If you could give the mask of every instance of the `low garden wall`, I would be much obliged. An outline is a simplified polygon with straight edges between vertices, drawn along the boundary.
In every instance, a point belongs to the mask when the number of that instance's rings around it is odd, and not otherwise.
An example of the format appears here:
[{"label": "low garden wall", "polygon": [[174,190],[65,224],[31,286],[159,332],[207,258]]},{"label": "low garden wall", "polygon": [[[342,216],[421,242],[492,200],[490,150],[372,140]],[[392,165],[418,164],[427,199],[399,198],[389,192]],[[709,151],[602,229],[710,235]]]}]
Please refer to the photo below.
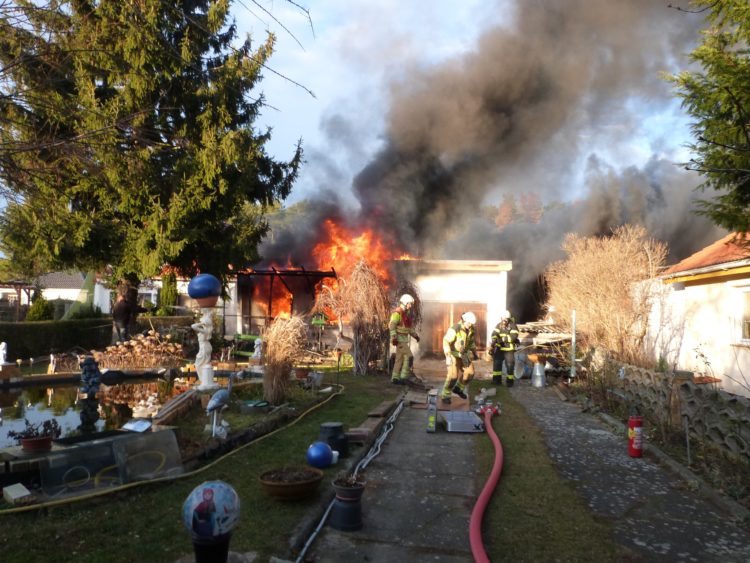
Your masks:
[{"label": "low garden wall", "polygon": [[680,430],[684,428],[685,422],[692,438],[710,443],[726,453],[750,461],[750,399],[717,389],[713,384],[697,384],[689,377],[680,377],[630,366],[624,366],[617,379],[618,393],[630,407],[635,407],[653,423]]}]

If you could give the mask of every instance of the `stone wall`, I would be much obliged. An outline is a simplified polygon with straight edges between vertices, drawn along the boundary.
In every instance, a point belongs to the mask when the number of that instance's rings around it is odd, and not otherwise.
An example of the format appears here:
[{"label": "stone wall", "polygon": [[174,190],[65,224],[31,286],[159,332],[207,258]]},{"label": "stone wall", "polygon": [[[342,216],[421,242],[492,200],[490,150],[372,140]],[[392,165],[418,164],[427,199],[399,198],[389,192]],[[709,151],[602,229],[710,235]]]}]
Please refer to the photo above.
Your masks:
[{"label": "stone wall", "polygon": [[635,408],[654,423],[667,425],[677,430],[683,429],[686,419],[691,437],[699,441],[707,441],[729,454],[750,461],[750,399],[717,389],[711,384],[695,384],[691,378],[674,376],[631,366],[624,366],[617,379],[618,395],[625,400],[628,407]]}]

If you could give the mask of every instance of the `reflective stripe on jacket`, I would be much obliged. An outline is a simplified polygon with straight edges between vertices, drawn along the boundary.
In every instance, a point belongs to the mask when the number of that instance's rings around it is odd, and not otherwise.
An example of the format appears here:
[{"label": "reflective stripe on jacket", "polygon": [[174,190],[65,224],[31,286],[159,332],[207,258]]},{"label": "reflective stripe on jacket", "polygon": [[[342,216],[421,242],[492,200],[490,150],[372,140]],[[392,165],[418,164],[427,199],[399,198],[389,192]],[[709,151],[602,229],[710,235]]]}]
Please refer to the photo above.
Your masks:
[{"label": "reflective stripe on jacket", "polygon": [[476,350],[475,333],[473,325],[467,330],[463,328],[462,323],[459,323],[449,328],[444,337],[443,342],[443,350],[445,355],[452,355],[456,357],[460,357]]},{"label": "reflective stripe on jacket", "polygon": [[511,322],[504,328],[501,321],[494,329],[491,336],[491,344],[493,350],[508,351],[514,351],[519,341],[519,332],[515,323]]}]

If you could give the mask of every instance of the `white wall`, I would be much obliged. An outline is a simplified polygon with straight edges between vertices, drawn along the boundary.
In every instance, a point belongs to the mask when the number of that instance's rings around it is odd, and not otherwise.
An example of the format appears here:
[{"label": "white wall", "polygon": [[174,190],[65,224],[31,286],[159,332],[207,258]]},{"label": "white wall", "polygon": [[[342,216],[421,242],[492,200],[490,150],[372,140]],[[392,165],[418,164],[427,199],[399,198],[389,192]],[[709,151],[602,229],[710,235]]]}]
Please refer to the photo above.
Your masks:
[{"label": "white wall", "polygon": [[457,302],[486,304],[487,310],[487,332],[485,342],[489,342],[492,330],[499,321],[502,311],[506,309],[507,281],[507,271],[493,272],[447,272],[443,271],[430,274],[421,274],[416,277],[415,284],[419,290],[422,301],[433,301],[443,303],[452,303]]},{"label": "white wall", "polygon": [[681,290],[673,284],[654,288],[658,295],[650,320],[647,344],[651,346],[656,360],[664,356],[670,368],[676,364],[676,368],[713,376],[721,379],[720,387],[729,392],[750,397],[750,341],[742,341],[741,324],[745,291],[750,290],[750,278],[748,280],[687,285]]}]

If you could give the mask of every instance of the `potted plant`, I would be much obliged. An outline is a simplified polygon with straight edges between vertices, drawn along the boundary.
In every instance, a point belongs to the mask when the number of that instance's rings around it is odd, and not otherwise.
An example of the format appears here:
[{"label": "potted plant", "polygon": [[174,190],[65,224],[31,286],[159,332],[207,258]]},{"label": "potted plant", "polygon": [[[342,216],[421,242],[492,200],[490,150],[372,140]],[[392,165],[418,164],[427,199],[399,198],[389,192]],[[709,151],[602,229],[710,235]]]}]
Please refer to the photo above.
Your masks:
[{"label": "potted plant", "polygon": [[49,451],[52,445],[52,439],[60,437],[62,430],[56,419],[48,419],[36,424],[25,418],[25,428],[19,431],[9,431],[7,436],[16,440],[21,446],[24,451],[35,453]]},{"label": "potted plant", "polygon": [[341,473],[332,481],[332,485],[336,494],[336,498],[347,501],[355,501],[360,499],[363,493],[367,481],[359,474],[349,474]]},{"label": "potted plant", "polygon": [[314,467],[304,466],[289,466],[269,470],[260,475],[259,480],[262,488],[269,496],[283,500],[296,500],[311,496],[317,489],[324,475],[323,471]]}]

